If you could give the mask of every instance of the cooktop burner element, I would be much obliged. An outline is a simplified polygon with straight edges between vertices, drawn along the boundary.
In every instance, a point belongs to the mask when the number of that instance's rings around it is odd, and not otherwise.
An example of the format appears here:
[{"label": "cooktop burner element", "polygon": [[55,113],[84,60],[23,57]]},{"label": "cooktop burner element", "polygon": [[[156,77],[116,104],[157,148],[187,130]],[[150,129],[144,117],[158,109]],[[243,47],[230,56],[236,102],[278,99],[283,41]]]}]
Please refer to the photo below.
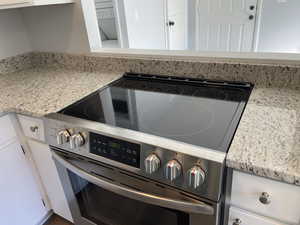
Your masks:
[{"label": "cooktop burner element", "polygon": [[59,113],[83,119],[98,122],[142,132],[212,149],[218,151],[227,152],[240,118],[250,94],[252,87],[249,83],[232,83],[170,77],[129,74],[126,74],[123,78],[117,81],[103,89],[96,92],[63,110]]}]

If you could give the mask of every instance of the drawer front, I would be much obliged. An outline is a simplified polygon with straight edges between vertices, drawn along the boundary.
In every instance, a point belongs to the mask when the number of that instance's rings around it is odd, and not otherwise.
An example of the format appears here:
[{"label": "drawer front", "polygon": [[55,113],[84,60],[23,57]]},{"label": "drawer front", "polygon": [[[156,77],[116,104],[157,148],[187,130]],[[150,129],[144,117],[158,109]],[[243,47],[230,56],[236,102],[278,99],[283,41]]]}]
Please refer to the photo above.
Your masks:
[{"label": "drawer front", "polygon": [[[240,208],[247,210],[269,217],[283,221],[293,224],[299,224],[300,218],[300,187],[283,183],[265,178],[260,177],[251,175],[245,173],[234,171],[233,176],[231,199],[231,204]],[[262,193],[266,193],[270,196],[267,198],[263,197]]]},{"label": "drawer front", "polygon": [[228,225],[286,225],[286,224],[260,216],[253,214],[243,210],[237,208],[231,207],[230,210],[229,214],[229,218]]},{"label": "drawer front", "polygon": [[45,140],[44,130],[43,121],[42,119],[39,119],[25,116],[19,115],[18,118],[24,134],[27,137],[40,141],[44,142]]},{"label": "drawer front", "polygon": [[16,137],[16,134],[14,128],[10,119],[9,115],[4,116],[0,117],[0,147],[7,143],[7,142]]}]

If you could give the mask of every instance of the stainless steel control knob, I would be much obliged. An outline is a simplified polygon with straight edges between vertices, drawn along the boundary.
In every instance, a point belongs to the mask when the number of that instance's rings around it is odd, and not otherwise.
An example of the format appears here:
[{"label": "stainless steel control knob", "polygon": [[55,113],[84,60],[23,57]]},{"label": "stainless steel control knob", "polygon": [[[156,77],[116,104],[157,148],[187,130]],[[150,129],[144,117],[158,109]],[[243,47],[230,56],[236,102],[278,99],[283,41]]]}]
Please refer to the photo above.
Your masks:
[{"label": "stainless steel control knob", "polygon": [[70,147],[71,149],[75,149],[84,145],[85,141],[85,140],[82,134],[78,133],[79,134],[75,134],[70,137]]},{"label": "stainless steel control knob", "polygon": [[188,183],[189,187],[196,189],[204,183],[205,179],[205,174],[204,170],[200,167],[198,166],[194,166],[189,170],[187,176],[188,174]]},{"label": "stainless steel control knob", "polygon": [[169,161],[165,167],[165,178],[171,181],[173,181],[179,177],[181,175],[182,171],[182,167],[178,161],[176,160],[173,160]]},{"label": "stainless steel control knob", "polygon": [[145,159],[144,164],[145,162],[145,167],[146,173],[151,174],[156,172],[160,167],[161,162],[159,158],[156,154],[152,154],[150,155]]},{"label": "stainless steel control knob", "polygon": [[69,142],[70,136],[71,136],[68,130],[62,130],[58,132],[56,136],[57,138],[57,144],[60,145],[64,144]]}]

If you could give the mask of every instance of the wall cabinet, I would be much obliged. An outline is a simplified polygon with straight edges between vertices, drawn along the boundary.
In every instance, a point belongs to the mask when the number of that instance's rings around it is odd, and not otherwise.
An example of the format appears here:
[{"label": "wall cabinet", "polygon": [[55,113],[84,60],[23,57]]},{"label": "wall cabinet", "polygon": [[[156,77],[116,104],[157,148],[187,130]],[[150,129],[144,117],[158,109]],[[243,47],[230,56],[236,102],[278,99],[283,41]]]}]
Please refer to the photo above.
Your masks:
[{"label": "wall cabinet", "polygon": [[3,9],[20,8],[34,6],[50,5],[61,4],[73,3],[75,1],[73,0],[1,0],[0,3],[0,10]]},{"label": "wall cabinet", "polygon": [[0,135],[1,139],[0,148],[0,157],[1,161],[0,166],[0,197],[1,201],[0,208],[0,225],[28,225],[39,224],[44,218],[48,212],[43,203],[41,195],[35,180],[30,166],[17,139],[15,134],[12,129],[13,129],[9,116],[0,117]]}]

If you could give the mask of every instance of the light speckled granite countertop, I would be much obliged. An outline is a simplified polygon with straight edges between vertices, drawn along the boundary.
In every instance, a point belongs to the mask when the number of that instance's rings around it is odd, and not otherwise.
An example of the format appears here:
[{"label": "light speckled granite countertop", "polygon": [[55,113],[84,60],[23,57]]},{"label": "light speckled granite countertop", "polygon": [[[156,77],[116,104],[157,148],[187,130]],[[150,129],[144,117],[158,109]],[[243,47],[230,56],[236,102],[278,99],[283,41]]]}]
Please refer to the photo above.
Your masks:
[{"label": "light speckled granite countertop", "polygon": [[231,146],[227,158],[227,166],[236,169],[252,173],[258,175],[298,185],[300,185],[300,89],[272,88],[257,87],[253,90],[243,115]]},{"label": "light speckled granite countertop", "polygon": [[[193,62],[179,62],[169,61],[102,58],[101,57],[91,58],[58,54],[41,54],[34,54],[32,58],[22,57],[27,60],[12,60],[16,63],[11,64],[8,60],[3,63],[2,71],[7,72],[2,74],[0,66],[0,113],[13,112],[36,116],[43,116],[49,113],[56,112],[96,90],[111,81],[121,76],[124,71],[129,71],[145,73],[149,72],[168,75],[174,74],[178,75],[184,72],[184,76],[213,79],[249,81],[256,83],[229,151],[227,159],[227,166],[239,170],[293,184],[300,185],[300,67],[229,64],[224,64]],[[36,61],[32,68],[23,65],[22,61]],[[10,72],[17,68],[23,68],[21,72]],[[105,72],[98,72],[99,68],[105,68]],[[52,62],[60,64],[59,66],[51,65]]]},{"label": "light speckled granite countertop", "polygon": [[122,75],[121,73],[105,72],[81,72],[52,67],[42,67],[40,68],[34,68],[0,76],[0,114],[10,112],[15,112],[40,117],[50,113],[56,112],[89,94]]}]

